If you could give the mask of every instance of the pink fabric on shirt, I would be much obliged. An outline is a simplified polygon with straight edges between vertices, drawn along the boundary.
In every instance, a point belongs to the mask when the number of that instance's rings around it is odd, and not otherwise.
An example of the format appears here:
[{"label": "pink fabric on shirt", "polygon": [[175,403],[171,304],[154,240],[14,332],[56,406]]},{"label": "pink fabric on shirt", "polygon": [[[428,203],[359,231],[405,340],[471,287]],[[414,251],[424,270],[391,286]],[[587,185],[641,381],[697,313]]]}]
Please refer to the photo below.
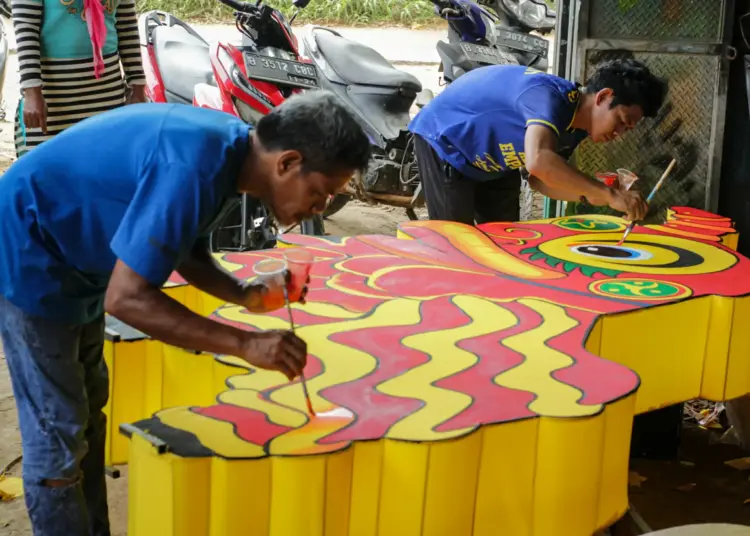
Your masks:
[{"label": "pink fabric on shirt", "polygon": [[104,18],[104,7],[100,0],[84,0],[84,8],[87,25],[93,49],[94,71],[95,77],[99,78],[104,68],[104,63],[102,53],[103,48],[106,38],[106,28]]}]

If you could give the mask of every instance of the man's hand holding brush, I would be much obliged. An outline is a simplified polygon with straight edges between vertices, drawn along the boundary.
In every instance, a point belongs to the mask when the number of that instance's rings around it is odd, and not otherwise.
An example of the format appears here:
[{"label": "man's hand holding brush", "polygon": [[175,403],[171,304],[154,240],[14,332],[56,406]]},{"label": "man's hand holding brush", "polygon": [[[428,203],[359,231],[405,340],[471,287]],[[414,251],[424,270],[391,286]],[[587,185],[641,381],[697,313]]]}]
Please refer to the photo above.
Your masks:
[{"label": "man's hand holding brush", "polygon": [[291,381],[295,378],[301,376],[306,365],[308,352],[306,342],[291,331],[281,330],[273,330],[271,331],[255,332],[247,333],[252,336],[246,339],[241,357],[252,365],[263,369],[279,371]]},{"label": "man's hand holding brush", "polygon": [[625,190],[613,188],[606,188],[600,197],[587,197],[589,203],[596,206],[608,206],[613,209],[624,214],[624,218],[629,221],[640,221],[645,217],[648,211],[648,206],[641,193],[633,190]]}]

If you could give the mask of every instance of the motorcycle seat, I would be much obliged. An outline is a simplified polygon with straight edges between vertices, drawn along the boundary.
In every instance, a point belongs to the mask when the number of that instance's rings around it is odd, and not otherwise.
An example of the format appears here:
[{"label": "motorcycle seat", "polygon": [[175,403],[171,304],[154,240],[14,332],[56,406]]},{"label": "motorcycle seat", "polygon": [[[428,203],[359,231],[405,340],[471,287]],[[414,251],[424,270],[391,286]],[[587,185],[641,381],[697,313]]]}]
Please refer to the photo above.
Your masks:
[{"label": "motorcycle seat", "polygon": [[[209,45],[204,41],[192,35],[179,26],[157,26],[153,31],[152,37],[154,45],[154,51],[164,87],[168,94],[167,101],[193,103],[194,87],[201,82],[216,86],[209,56]],[[171,94],[179,99],[170,98]]]},{"label": "motorcycle seat", "polygon": [[334,71],[343,79],[351,84],[378,86],[412,90],[416,92],[421,91],[422,87],[418,79],[410,74],[395,68],[381,55],[373,49],[356,42],[333,34],[327,31],[317,31],[315,35],[315,40],[320,51]]}]

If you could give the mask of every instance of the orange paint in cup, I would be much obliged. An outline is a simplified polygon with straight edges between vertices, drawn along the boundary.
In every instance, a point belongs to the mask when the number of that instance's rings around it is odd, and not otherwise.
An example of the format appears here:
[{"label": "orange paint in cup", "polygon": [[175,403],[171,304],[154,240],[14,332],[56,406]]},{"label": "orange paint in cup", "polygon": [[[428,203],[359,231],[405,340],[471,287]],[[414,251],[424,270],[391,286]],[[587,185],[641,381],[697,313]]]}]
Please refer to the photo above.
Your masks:
[{"label": "orange paint in cup", "polygon": [[[254,271],[261,283],[264,283],[269,286],[273,284],[279,285],[283,285],[285,280],[285,273],[287,269],[287,264],[284,260],[278,259],[266,259],[256,263],[253,268]],[[262,301],[263,305],[266,310],[275,310],[285,306],[285,300],[283,292],[265,292],[262,297]]]}]

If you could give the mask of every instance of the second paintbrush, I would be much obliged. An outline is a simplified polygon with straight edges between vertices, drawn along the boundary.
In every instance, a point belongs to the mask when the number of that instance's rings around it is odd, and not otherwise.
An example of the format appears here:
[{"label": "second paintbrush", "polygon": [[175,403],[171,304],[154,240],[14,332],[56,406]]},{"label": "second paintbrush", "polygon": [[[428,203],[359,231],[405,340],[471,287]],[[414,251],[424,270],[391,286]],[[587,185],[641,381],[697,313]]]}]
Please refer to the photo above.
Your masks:
[{"label": "second paintbrush", "polygon": [[[646,205],[650,204],[653,199],[676,164],[676,159],[673,159],[657,183],[654,187],[649,195],[646,200]],[[622,238],[618,243],[618,245],[622,245],[625,241],[634,228],[637,222],[633,221],[628,225],[625,231]]]},{"label": "second paintbrush", "polygon": [[[300,375],[300,382],[302,386],[305,398],[308,411],[310,415],[314,417],[316,415],[312,406],[311,400],[307,386],[306,380],[303,371]],[[288,313],[290,326],[292,333],[295,333],[295,325],[293,319],[291,304],[289,300],[288,291],[285,285],[284,290],[284,297]]]}]

